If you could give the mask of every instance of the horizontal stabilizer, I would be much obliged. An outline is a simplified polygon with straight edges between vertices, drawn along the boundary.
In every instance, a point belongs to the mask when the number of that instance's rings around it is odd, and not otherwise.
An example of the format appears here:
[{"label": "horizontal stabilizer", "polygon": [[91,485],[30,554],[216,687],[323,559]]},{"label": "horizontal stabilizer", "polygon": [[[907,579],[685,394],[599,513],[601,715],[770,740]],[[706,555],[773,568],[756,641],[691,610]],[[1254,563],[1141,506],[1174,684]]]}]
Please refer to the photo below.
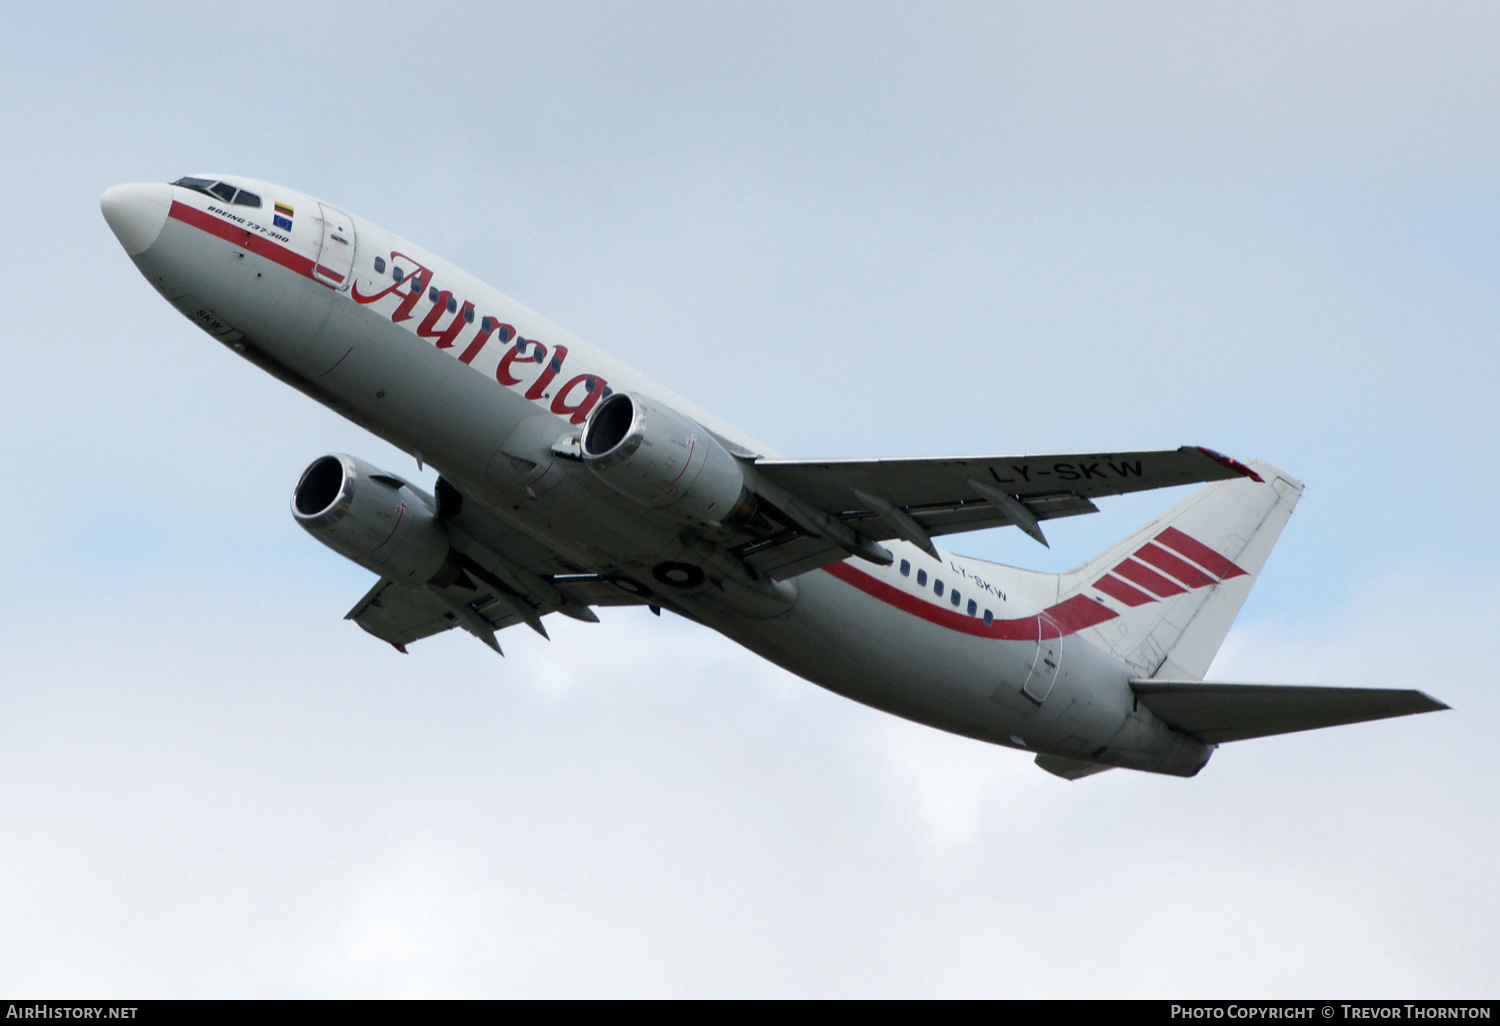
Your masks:
[{"label": "horizontal stabilizer", "polygon": [[1417,690],[1411,690],[1134,679],[1129,682],[1140,703],[1168,725],[1212,744],[1447,709],[1446,705]]}]

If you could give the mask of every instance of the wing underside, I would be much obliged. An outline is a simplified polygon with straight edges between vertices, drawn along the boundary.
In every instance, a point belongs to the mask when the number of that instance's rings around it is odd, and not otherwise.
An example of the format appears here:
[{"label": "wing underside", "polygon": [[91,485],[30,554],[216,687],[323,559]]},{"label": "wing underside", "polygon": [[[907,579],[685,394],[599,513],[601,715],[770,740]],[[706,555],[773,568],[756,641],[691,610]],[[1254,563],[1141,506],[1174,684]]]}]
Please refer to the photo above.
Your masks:
[{"label": "wing underside", "polygon": [[[400,586],[386,579],[380,579],[346,616],[370,634],[387,642],[404,653],[408,644],[458,626],[458,614],[436,596],[424,590]],[[498,619],[490,621],[493,629],[497,630],[510,624]]]},{"label": "wing underside", "polygon": [[496,632],[522,623],[546,637],[542,616],[555,612],[590,622],[598,620],[592,607],[649,603],[649,592],[631,579],[585,571],[535,540],[508,527],[480,504],[468,502],[441,479],[435,501],[453,548],[439,580],[415,588],[382,578],[345,617],[404,653],[409,643],[455,628],[463,628],[499,652]]},{"label": "wing underside", "polygon": [[740,547],[739,555],[758,572],[780,580],[847,557],[861,543],[901,538],[932,551],[932,536],[1010,525],[1018,526],[1045,544],[1039,522],[1098,511],[1092,499],[1144,490],[1256,475],[1245,465],[1199,446],[1170,450],[1082,454],[869,460],[756,460],[762,509],[777,530]]},{"label": "wing underside", "polygon": [[[855,555],[889,563],[891,556],[878,542],[901,537],[934,552],[932,536],[1014,524],[1044,542],[1038,522],[1097,511],[1093,498],[1252,474],[1249,468],[1204,449],[1186,447],[1174,450],[1040,456],[818,461],[753,460],[757,512],[730,548],[752,574],[782,580]],[[442,480],[433,501],[453,542],[455,564],[441,582],[416,588],[381,580],[347,615],[365,630],[404,651],[407,644],[458,626],[500,651],[494,633],[521,622],[546,635],[540,618],[553,611],[592,621],[590,606],[659,603],[641,583],[572,564],[545,545],[505,524],[480,503],[467,501]]]}]

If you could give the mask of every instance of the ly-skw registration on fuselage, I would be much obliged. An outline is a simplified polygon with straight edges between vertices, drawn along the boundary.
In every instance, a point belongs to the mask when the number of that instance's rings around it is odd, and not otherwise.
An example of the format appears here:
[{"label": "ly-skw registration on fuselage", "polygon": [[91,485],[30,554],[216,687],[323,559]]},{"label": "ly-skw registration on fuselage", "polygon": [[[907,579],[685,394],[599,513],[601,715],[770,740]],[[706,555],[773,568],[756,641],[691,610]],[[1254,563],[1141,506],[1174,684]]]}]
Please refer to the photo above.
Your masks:
[{"label": "ly-skw registration on fuselage", "polygon": [[[209,175],[110,188],[100,202],[107,222],[148,283],[206,333],[267,372],[431,465],[440,473],[433,492],[348,454],[323,455],[305,470],[292,492],[292,516],[315,537],[379,577],[348,617],[395,648],[458,627],[499,651],[498,632],[521,623],[545,635],[544,616],[557,613],[592,622],[603,605],[663,606],[716,630],[803,678],[867,705],[957,734],[1032,752],[1041,768],[1070,780],[1116,766],[1190,777],[1222,742],[1445,708],[1419,691],[1204,682],[1206,671],[1302,492],[1301,483],[1265,461],[1242,463],[1206,449],[915,459],[787,460],[444,260],[361,219],[297,191],[237,176]],[[1096,511],[1098,497],[1199,482],[1203,488],[1094,559],[1063,575],[1026,571],[945,552],[934,540],[951,533],[1012,525],[1044,543],[1042,521]]]}]

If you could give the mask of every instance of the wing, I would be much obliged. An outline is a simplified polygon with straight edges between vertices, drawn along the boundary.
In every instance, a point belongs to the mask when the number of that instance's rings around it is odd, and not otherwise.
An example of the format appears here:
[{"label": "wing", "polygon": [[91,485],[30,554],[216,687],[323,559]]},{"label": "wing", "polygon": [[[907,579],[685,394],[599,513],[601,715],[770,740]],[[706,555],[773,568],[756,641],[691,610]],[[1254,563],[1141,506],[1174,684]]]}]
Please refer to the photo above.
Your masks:
[{"label": "wing", "polygon": [[479,504],[467,502],[450,484],[440,478],[434,502],[454,548],[435,582],[412,588],[382,578],[345,617],[405,653],[407,644],[455,628],[463,628],[502,654],[495,633],[523,622],[546,638],[542,617],[555,611],[583,621],[597,622],[593,606],[648,604],[650,592],[628,578],[584,572],[548,548],[509,527]]},{"label": "wing", "polygon": [[1144,680],[1129,681],[1140,702],[1169,725],[1211,744],[1446,709],[1450,707],[1416,690]]},{"label": "wing", "polygon": [[408,644],[459,626],[475,630],[488,644],[493,638],[495,631],[522,621],[514,611],[494,609],[493,596],[488,596],[481,613],[479,604],[459,603],[470,606],[470,612],[476,619],[464,618],[468,622],[461,622],[462,613],[436,591],[406,587],[382,578],[346,616],[372,635],[386,641],[405,654]]},{"label": "wing", "polygon": [[[1243,476],[1259,479],[1254,471],[1240,462],[1199,446],[1174,450],[1053,455],[865,460],[757,460],[758,492],[769,518],[781,522],[782,534],[745,546],[740,555],[759,571],[781,579],[856,553],[880,560],[878,546],[860,551],[859,543],[901,538],[932,551],[932,536],[1014,524],[1045,544],[1039,521],[1097,511],[1093,498]],[[840,525],[855,536],[841,536]]]}]

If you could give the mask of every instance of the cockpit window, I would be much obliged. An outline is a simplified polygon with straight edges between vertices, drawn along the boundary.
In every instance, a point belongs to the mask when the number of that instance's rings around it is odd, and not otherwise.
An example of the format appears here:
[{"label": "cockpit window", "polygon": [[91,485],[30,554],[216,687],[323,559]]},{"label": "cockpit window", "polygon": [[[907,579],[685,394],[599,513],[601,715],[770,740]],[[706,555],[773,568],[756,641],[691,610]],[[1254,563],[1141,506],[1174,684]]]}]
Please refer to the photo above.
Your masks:
[{"label": "cockpit window", "polygon": [[261,196],[243,189],[238,190],[230,184],[211,180],[191,177],[184,177],[171,184],[194,190],[232,204],[257,208],[262,206]]},{"label": "cockpit window", "polygon": [[214,181],[190,177],[183,177],[171,184],[194,190],[209,195],[214,195],[208,190],[215,184]]}]

